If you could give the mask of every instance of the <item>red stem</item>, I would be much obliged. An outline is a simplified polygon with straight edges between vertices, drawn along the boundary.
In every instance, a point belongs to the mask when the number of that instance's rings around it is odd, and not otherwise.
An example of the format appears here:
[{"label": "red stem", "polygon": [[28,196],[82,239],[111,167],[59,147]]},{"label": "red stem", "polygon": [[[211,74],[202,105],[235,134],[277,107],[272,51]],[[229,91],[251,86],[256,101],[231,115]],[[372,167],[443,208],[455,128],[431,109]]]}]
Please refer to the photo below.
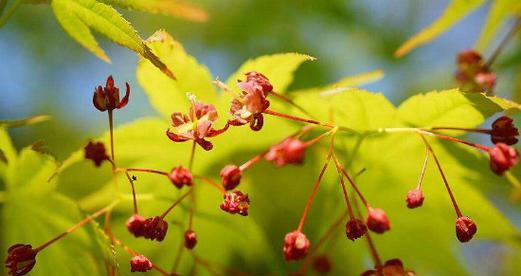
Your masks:
[{"label": "red stem", "polygon": [[268,150],[265,151],[255,156],[240,166],[239,169],[242,171],[244,171],[250,168],[255,164],[264,158],[264,156],[270,151]]},{"label": "red stem", "polygon": [[336,156],[337,155],[333,155],[333,159],[338,169],[345,175],[348,180],[348,181],[359,197],[367,209],[370,206],[367,201],[358,188],[354,181],[349,175],[342,165],[340,163]]},{"label": "red stem", "polygon": [[299,105],[297,104],[291,99],[283,95],[273,91],[272,91],[268,93],[274,96],[274,97],[279,99],[291,105],[296,108],[304,114],[308,116],[312,117],[312,115]]},{"label": "red stem", "polygon": [[75,225],[69,228],[64,232],[52,239],[39,246],[34,249],[35,252],[39,252],[55,242],[63,238],[69,234],[73,232],[87,223],[90,222],[96,218],[112,209],[119,201],[116,201],[101,209],[89,216],[84,219]]},{"label": "red stem", "polygon": [[352,220],[354,217],[354,215],[350,201],[348,197],[347,189],[346,188],[342,173],[337,166],[338,177],[339,175],[339,181],[341,185],[343,193],[346,203],[349,215]]},{"label": "red stem", "polygon": [[113,162],[113,166],[115,167],[115,162],[116,162],[115,158],[114,149],[113,128],[113,115],[112,110],[108,110],[108,118],[109,122],[110,138],[111,156],[111,158]]},{"label": "red stem", "polygon": [[418,133],[421,134],[431,135],[436,137],[442,139],[467,145],[487,152],[491,150],[489,147],[479,144],[466,141],[453,137],[445,135],[434,133],[422,130],[418,130]]},{"label": "red stem", "polygon": [[434,159],[441,176],[447,190],[451,199],[453,206],[458,217],[462,217],[462,214],[458,206],[454,196],[451,190],[445,175],[443,171],[440,163],[438,159],[431,146],[423,135],[420,135],[420,136],[428,149],[432,155]]},{"label": "red stem", "polygon": [[[377,270],[382,267],[382,263],[378,253],[376,249],[376,247],[373,241],[369,232],[371,231],[367,231],[365,235],[368,245],[371,256],[374,262],[377,269]],[[355,209],[359,218],[362,219],[363,217],[357,202],[355,198],[352,198]],[[378,276],[382,275],[378,274]]]},{"label": "red stem", "polygon": [[157,174],[166,176],[169,174],[166,172],[157,170],[141,168],[127,168],[126,171],[133,171],[149,173]]},{"label": "red stem", "polygon": [[226,194],[226,190],[220,185],[216,183],[210,179],[202,176],[196,175],[194,175],[194,178],[201,179],[202,181],[207,183],[218,189],[222,194]]},{"label": "red stem", "polygon": [[426,150],[424,160],[421,171],[418,181],[417,188],[419,190],[421,190],[421,186],[423,181],[426,170],[427,164],[428,163],[429,151],[428,147],[426,147]]},{"label": "red stem", "polygon": [[125,174],[131,185],[132,192],[133,198],[133,202],[134,214],[138,214],[137,198],[136,195],[134,182],[133,180],[128,173],[128,171],[125,171]]},{"label": "red stem", "polygon": [[481,133],[486,134],[490,134],[492,130],[488,129],[475,129],[467,128],[449,127],[433,127],[429,129],[432,130],[453,130],[469,132]]},{"label": "red stem", "polygon": [[263,112],[264,113],[270,115],[295,121],[301,122],[318,125],[323,126],[330,128],[334,128],[336,126],[326,123],[322,123],[318,121],[310,119],[303,118],[286,114],[281,113],[271,110],[268,109]]},{"label": "red stem", "polygon": [[192,192],[191,188],[190,190],[181,196],[166,210],[165,211],[160,217],[164,219],[169,212],[177,205],[186,197]]},{"label": "red stem", "polygon": [[309,197],[301,218],[298,226],[297,229],[298,232],[301,232],[302,229],[306,218],[308,214],[311,205],[318,189],[319,185],[326,170],[329,164],[333,151],[333,138],[332,136],[330,147],[327,155],[326,160],[314,185],[310,197]]},{"label": "red stem", "polygon": [[324,138],[337,130],[333,129],[331,130],[326,132],[316,137],[305,142],[304,145],[306,147],[308,147],[318,142]]}]

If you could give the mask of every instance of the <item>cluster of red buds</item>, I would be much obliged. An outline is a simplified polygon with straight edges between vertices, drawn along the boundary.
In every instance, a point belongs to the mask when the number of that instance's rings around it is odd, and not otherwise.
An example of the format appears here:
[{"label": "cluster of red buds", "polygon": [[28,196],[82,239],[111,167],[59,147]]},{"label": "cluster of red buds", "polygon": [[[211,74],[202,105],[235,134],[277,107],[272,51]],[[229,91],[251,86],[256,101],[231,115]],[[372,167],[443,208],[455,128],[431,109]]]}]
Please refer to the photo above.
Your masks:
[{"label": "cluster of red buds", "polygon": [[460,52],[457,57],[457,63],[458,69],[455,76],[461,90],[467,92],[485,92],[488,94],[493,94],[493,88],[496,82],[496,74],[492,71],[479,53],[472,49],[467,49]]},{"label": "cluster of red buds", "polygon": [[[101,111],[108,111],[109,118],[111,155],[107,154],[104,143],[90,141],[85,147],[85,159],[90,159],[97,168],[105,161],[112,163],[112,173],[125,173],[132,191],[134,212],[126,222],[127,229],[133,236],[160,242],[165,239],[169,227],[166,217],[181,201],[190,196],[188,221],[180,248],[192,250],[199,241],[192,225],[195,202],[192,191],[200,183],[207,183],[216,188],[224,198],[219,208],[224,212],[245,216],[249,214],[250,200],[247,193],[237,190],[246,171],[263,159],[277,167],[303,164],[305,157],[306,149],[326,137],[330,137],[329,150],[323,166],[314,184],[297,228],[284,236],[283,254],[285,261],[294,261],[313,257],[322,239],[313,248],[309,239],[303,232],[304,224],[325,172],[332,160],[338,175],[338,181],[346,203],[346,212],[332,227],[345,223],[345,234],[348,240],[354,241],[362,237],[366,238],[375,264],[374,269],[367,270],[361,275],[415,275],[413,271],[406,270],[398,258],[381,263],[369,233],[383,234],[391,229],[391,223],[385,211],[370,204],[335,153],[334,138],[338,131],[349,129],[313,120],[280,113],[269,109],[268,95],[272,94],[281,100],[283,96],[273,92],[273,87],[266,76],[257,72],[248,72],[245,80],[237,83],[242,93],[233,97],[230,110],[232,117],[221,129],[215,128],[218,116],[216,108],[212,105],[200,102],[189,94],[190,107],[187,114],[175,112],[171,115],[172,127],[166,131],[167,137],[174,142],[192,141],[193,145],[188,166],[175,166],[168,172],[145,168],[119,168],[115,160],[114,150],[112,110],[123,108],[128,102],[131,87],[126,83],[127,90],[125,96],[120,100],[118,88],[114,86],[114,79],[109,76],[105,87],[98,86],[94,93],[94,106]],[[456,226],[456,236],[460,242],[469,242],[477,231],[476,224],[460,211],[440,163],[426,137],[433,137],[472,146],[488,153],[490,157],[490,169],[499,176],[518,163],[518,152],[511,146],[518,142],[518,131],[510,118],[503,116],[494,121],[491,129],[467,129],[452,127],[435,127],[428,129],[413,129],[425,143],[426,153],[417,186],[407,193],[406,201],[408,209],[423,206],[425,196],[422,191],[422,183],[430,155],[434,159],[457,215]],[[307,124],[296,133],[289,136],[239,166],[231,164],[224,166],[220,173],[221,183],[217,184],[212,179],[198,175],[191,170],[197,145],[209,152],[214,146],[208,139],[224,133],[232,126],[249,125],[252,130],[257,131],[263,127],[265,114]],[[144,218],[139,212],[134,183],[137,179],[131,172],[158,174],[164,177],[178,189],[187,191],[180,196],[162,214]],[[57,237],[33,250],[31,245],[17,244],[9,248],[6,263],[10,275],[24,275],[34,267],[37,253],[81,226],[103,214],[108,216],[113,204],[90,216]],[[121,245],[132,257],[130,262],[131,272],[144,272],[154,269],[164,275],[171,275],[153,264],[149,259],[127,247],[113,235],[107,219],[106,231],[114,245]],[[454,130],[489,134],[495,147],[488,147],[438,133],[437,130]],[[477,70],[477,64],[483,65],[480,57],[469,51],[460,55],[461,75],[488,73],[482,69]],[[313,267],[318,272],[325,273],[331,270],[331,261],[325,255],[314,258]],[[315,127],[322,127],[328,130],[310,139],[303,137]],[[177,254],[173,274],[182,254]],[[352,191],[350,197],[345,179]],[[358,201],[362,204],[362,208],[358,208]],[[477,83],[475,75],[473,81]]]}]

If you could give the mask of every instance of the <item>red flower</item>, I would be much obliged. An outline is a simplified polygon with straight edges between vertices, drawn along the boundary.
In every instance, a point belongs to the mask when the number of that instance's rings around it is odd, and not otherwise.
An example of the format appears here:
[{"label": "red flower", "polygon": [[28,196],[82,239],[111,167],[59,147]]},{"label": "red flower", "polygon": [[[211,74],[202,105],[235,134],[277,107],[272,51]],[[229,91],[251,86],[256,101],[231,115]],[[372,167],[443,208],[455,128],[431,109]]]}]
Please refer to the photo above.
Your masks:
[{"label": "red flower", "polygon": [[210,104],[206,104],[196,101],[195,97],[190,97],[191,105],[188,115],[177,112],[172,113],[171,118],[173,127],[172,131],[168,130],[167,129],[166,134],[173,142],[184,142],[189,140],[193,140],[207,151],[213,149],[213,144],[205,139],[207,137],[213,137],[223,133],[227,130],[228,124],[222,129],[216,131],[213,127],[214,122],[218,119],[218,115],[214,106]]},{"label": "red flower", "polygon": [[491,93],[496,81],[496,77],[495,73],[491,71],[478,52],[471,50],[464,50],[458,54],[457,63],[458,69],[455,75],[457,81],[462,91],[471,92],[481,92],[485,91]]},{"label": "red flower", "polygon": [[99,167],[103,161],[108,160],[110,160],[109,156],[107,155],[105,147],[103,143],[99,142],[95,143],[91,141],[89,141],[89,142],[84,148],[84,155],[85,159],[89,159],[93,161],[96,167]]},{"label": "red flower", "polygon": [[268,108],[270,103],[266,98],[273,88],[268,79],[260,73],[254,72],[246,73],[246,81],[239,81],[238,86],[242,91],[239,96],[232,100],[230,111],[234,119],[229,122],[231,125],[238,126],[249,123],[252,130],[257,131],[261,129],[263,125],[263,117],[262,112]]},{"label": "red flower", "polygon": [[130,262],[131,268],[131,272],[146,272],[152,269],[154,267],[149,259],[142,255],[137,255],[133,257],[132,258]]},{"label": "red flower", "polygon": [[378,233],[380,234],[385,232],[386,231],[390,230],[390,223],[385,212],[381,209],[379,209],[369,208],[368,215],[366,220],[366,224],[368,228],[374,232]]},{"label": "red flower", "polygon": [[232,190],[240,184],[240,182],[242,175],[240,168],[234,165],[227,165],[221,170],[220,174],[222,181],[223,187],[227,190]]},{"label": "red flower", "polygon": [[265,156],[266,160],[270,161],[279,167],[283,166],[287,164],[300,164],[303,162],[305,154],[305,143],[298,139],[290,137],[286,139],[280,143],[272,146],[268,152]]},{"label": "red flower", "polygon": [[235,191],[224,195],[224,199],[220,206],[222,210],[231,214],[239,214],[243,216],[247,216],[250,202],[247,194],[243,194],[243,193],[239,191]]},{"label": "red flower", "polygon": [[386,261],[383,266],[379,267],[375,269],[368,270],[362,273],[361,276],[414,276],[416,275],[414,271],[406,270],[403,265],[402,261],[398,259],[392,259]]},{"label": "red flower", "polygon": [[331,262],[328,256],[326,255],[319,255],[314,258],[313,265],[313,269],[320,274],[326,274],[330,272],[332,267]]},{"label": "red flower", "polygon": [[137,214],[135,214],[129,218],[126,223],[126,226],[129,232],[133,234],[135,237],[139,237],[143,236],[144,232],[145,222],[145,218]]},{"label": "red flower", "polygon": [[111,111],[115,109],[120,109],[127,105],[129,99],[130,91],[130,87],[128,83],[126,83],[126,89],[125,96],[120,101],[119,88],[114,86],[114,81],[111,75],[107,79],[105,87],[99,86],[95,89],[93,97],[93,103],[96,108],[101,111]]},{"label": "red flower", "polygon": [[502,143],[497,143],[495,147],[489,150],[490,160],[490,166],[493,172],[498,175],[502,175],[506,171],[517,164],[519,160],[519,156],[517,150],[507,145]]},{"label": "red flower", "polygon": [[482,58],[480,54],[476,51],[472,49],[465,49],[458,53],[457,59],[457,63],[460,65],[463,64],[468,65],[472,65],[479,64],[482,60]]},{"label": "red flower", "polygon": [[519,140],[515,137],[519,135],[518,130],[513,123],[513,119],[506,116],[502,116],[494,121],[492,124],[492,130],[490,131],[491,137],[492,142],[495,144],[499,143],[503,143],[509,145],[515,145]]},{"label": "red flower", "polygon": [[406,203],[407,201],[407,207],[413,209],[411,208],[416,208],[421,206],[422,205],[424,200],[424,196],[423,192],[419,189],[411,189],[407,194]]},{"label": "red flower", "polygon": [[149,218],[145,220],[144,228],[143,231],[143,235],[145,239],[155,240],[160,241],[164,240],[165,237],[168,229],[168,224],[162,217],[158,216],[150,218]]},{"label": "red flower", "polygon": [[197,242],[197,237],[196,233],[192,230],[187,230],[184,234],[184,244],[185,248],[189,249],[193,249],[196,246]]},{"label": "red flower", "polygon": [[181,166],[180,166],[173,168],[171,172],[167,175],[171,181],[177,188],[181,188],[185,185],[188,186],[192,186],[193,182],[192,183],[193,178],[191,172],[187,169]]},{"label": "red flower", "polygon": [[294,231],[286,234],[284,241],[284,245],[283,249],[284,257],[286,261],[297,260],[304,258],[306,255],[310,246],[310,243],[306,236],[302,232],[298,231]]},{"label": "red flower", "polygon": [[353,241],[363,236],[367,231],[367,226],[360,219],[352,218],[346,223],[345,230],[347,238]]},{"label": "red flower", "polygon": [[5,266],[8,270],[8,274],[12,276],[24,275],[31,271],[34,266],[36,262],[36,258],[37,252],[33,249],[31,245],[27,244],[15,244],[8,249],[7,253],[7,257],[5,261]]},{"label": "red flower", "polygon": [[477,232],[477,227],[473,220],[468,217],[464,216],[465,217],[459,217],[456,221],[456,235],[459,241],[463,243],[471,240],[476,232]]},{"label": "red flower", "polygon": [[483,72],[477,73],[474,79],[479,88],[476,89],[476,91],[483,91],[481,90],[490,91],[494,86],[497,78],[495,73],[494,72],[490,72],[486,71],[488,72]]}]

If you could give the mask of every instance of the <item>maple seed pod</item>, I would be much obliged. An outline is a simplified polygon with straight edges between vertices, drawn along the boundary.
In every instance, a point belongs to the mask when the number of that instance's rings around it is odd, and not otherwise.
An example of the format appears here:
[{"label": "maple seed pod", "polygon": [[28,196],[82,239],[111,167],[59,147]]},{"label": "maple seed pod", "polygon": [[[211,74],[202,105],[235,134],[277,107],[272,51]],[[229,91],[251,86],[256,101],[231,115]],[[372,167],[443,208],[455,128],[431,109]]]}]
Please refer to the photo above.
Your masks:
[{"label": "maple seed pod", "polygon": [[456,220],[456,235],[459,241],[463,243],[471,240],[476,232],[477,232],[477,227],[473,220],[468,217],[464,216],[460,217]]},{"label": "maple seed pod", "polygon": [[345,230],[347,238],[351,240],[352,241],[361,237],[367,232],[367,227],[361,219],[352,218],[346,223]]},{"label": "maple seed pod", "polygon": [[517,164],[519,160],[519,156],[516,149],[507,145],[503,143],[497,143],[495,147],[489,150],[490,160],[490,167],[492,171],[498,175],[502,175],[506,171]]},{"label": "maple seed pod", "polygon": [[119,88],[114,85],[114,80],[111,75],[107,79],[105,87],[99,86],[95,89],[93,96],[93,103],[96,108],[100,111],[111,111],[115,109],[120,109],[126,106],[129,100],[130,91],[130,87],[128,83],[126,83],[126,90],[125,95],[120,101]]},{"label": "maple seed pod", "polygon": [[326,255],[318,255],[320,256],[316,256],[313,261],[313,269],[319,274],[326,274],[330,272],[332,268],[331,262],[328,256]]},{"label": "maple seed pod", "polygon": [[101,142],[96,142],[89,141],[89,142],[84,148],[84,158],[93,161],[95,166],[98,167],[102,164],[103,161],[108,160],[110,159],[106,152],[105,145]]},{"label": "maple seed pod", "polygon": [[184,234],[184,244],[185,248],[189,249],[193,249],[196,246],[197,242],[197,237],[196,233],[192,230],[187,230]]},{"label": "maple seed pod", "polygon": [[406,203],[407,201],[407,207],[411,209],[416,208],[422,206],[424,200],[424,196],[423,192],[419,189],[411,189],[407,194]]},{"label": "maple seed pod", "polygon": [[240,183],[240,182],[242,175],[240,168],[235,165],[227,165],[221,170],[220,175],[222,179],[222,183],[225,190],[231,190],[237,187]]},{"label": "maple seed pod", "polygon": [[190,171],[182,166],[178,166],[178,167],[173,168],[171,172],[168,175],[168,177],[175,186],[180,189],[181,188],[186,185],[187,186],[192,186],[193,184],[193,177]]},{"label": "maple seed pod", "polygon": [[265,156],[265,159],[279,167],[283,166],[287,164],[300,164],[303,162],[305,154],[305,149],[306,147],[304,142],[298,139],[290,137],[278,144],[271,146],[268,152]]},{"label": "maple seed pod", "polygon": [[135,237],[139,237],[143,236],[145,227],[145,218],[137,214],[135,214],[129,218],[126,223],[126,226],[129,232],[133,234]]},{"label": "maple seed pod", "polygon": [[233,191],[235,192],[228,193],[224,195],[224,199],[220,206],[222,210],[231,214],[239,214],[243,216],[247,216],[250,202],[247,194],[244,194],[240,191]]},{"label": "maple seed pod", "polygon": [[384,233],[386,231],[390,230],[390,223],[386,214],[382,209],[376,208],[369,208],[368,215],[367,214],[366,224],[369,229],[374,232],[380,234]]},{"label": "maple seed pod", "polygon": [[158,216],[150,218],[149,218],[145,220],[144,228],[143,231],[143,235],[145,239],[155,240],[160,241],[164,240],[165,237],[168,229],[168,224],[162,217]]},{"label": "maple seed pod", "polygon": [[515,138],[520,134],[518,130],[513,123],[513,119],[506,116],[502,116],[494,121],[492,124],[492,129],[490,132],[491,137],[491,141],[495,144],[499,143],[503,143],[509,145],[513,145],[517,143],[519,139]]},{"label": "maple seed pod", "polygon": [[299,231],[294,231],[286,234],[284,241],[284,245],[283,249],[284,257],[286,261],[298,260],[303,258],[306,256],[310,246],[310,243],[305,234]]},{"label": "maple seed pod", "polygon": [[153,267],[152,263],[149,259],[142,255],[137,255],[133,257],[132,258],[130,262],[131,268],[131,272],[146,272],[152,269]]},{"label": "maple seed pod", "polygon": [[8,274],[13,276],[24,275],[31,271],[34,266],[36,262],[36,258],[37,252],[33,249],[31,245],[27,244],[15,244],[8,249],[7,253],[7,257],[5,261],[5,266],[8,270]]}]

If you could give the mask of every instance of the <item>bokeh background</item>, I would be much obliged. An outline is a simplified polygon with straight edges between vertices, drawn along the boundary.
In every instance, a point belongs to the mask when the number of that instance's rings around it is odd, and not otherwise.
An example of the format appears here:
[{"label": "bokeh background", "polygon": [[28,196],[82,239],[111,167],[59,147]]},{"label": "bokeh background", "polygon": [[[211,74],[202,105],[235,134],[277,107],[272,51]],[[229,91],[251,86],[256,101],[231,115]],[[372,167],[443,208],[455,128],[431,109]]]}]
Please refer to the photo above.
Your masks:
[{"label": "bokeh background", "polygon": [[[160,15],[123,11],[124,16],[130,21],[143,37],[147,37],[160,28],[165,29],[202,63],[207,65],[214,76],[224,79],[248,58],[272,53],[287,52],[299,52],[316,57],[318,61],[305,63],[297,72],[292,88],[302,88],[326,84],[345,76],[378,69],[385,70],[385,77],[378,82],[364,86],[367,90],[382,92],[395,104],[416,93],[445,89],[454,87],[455,56],[459,50],[473,46],[490,6],[484,5],[438,39],[402,58],[394,58],[393,53],[401,43],[439,16],[449,1],[383,1],[377,0],[355,1],[316,1],[312,0],[290,1],[209,0],[205,1],[192,1],[206,10],[210,17],[208,22],[199,23]],[[10,130],[15,146],[19,148],[43,139],[49,150],[61,160],[82,146],[87,139],[98,136],[106,130],[105,120],[91,105],[94,86],[104,83],[107,75],[112,74],[120,85],[127,80],[132,86],[132,99],[125,111],[118,113],[117,124],[130,121],[154,113],[135,77],[137,55],[100,37],[99,42],[112,60],[111,64],[103,62],[82,48],[63,31],[48,5],[23,5],[6,25],[0,31],[0,119],[14,119],[40,114],[50,114],[54,119],[38,125]],[[514,40],[500,57],[494,68],[498,74],[497,95],[517,99],[521,48],[518,40]],[[498,203],[516,225],[521,227],[521,220],[516,206],[504,202],[504,191],[498,191]],[[490,252],[490,247],[474,247],[469,255],[486,258]],[[494,269],[494,263],[489,270],[470,270],[477,275],[489,275]]]}]

